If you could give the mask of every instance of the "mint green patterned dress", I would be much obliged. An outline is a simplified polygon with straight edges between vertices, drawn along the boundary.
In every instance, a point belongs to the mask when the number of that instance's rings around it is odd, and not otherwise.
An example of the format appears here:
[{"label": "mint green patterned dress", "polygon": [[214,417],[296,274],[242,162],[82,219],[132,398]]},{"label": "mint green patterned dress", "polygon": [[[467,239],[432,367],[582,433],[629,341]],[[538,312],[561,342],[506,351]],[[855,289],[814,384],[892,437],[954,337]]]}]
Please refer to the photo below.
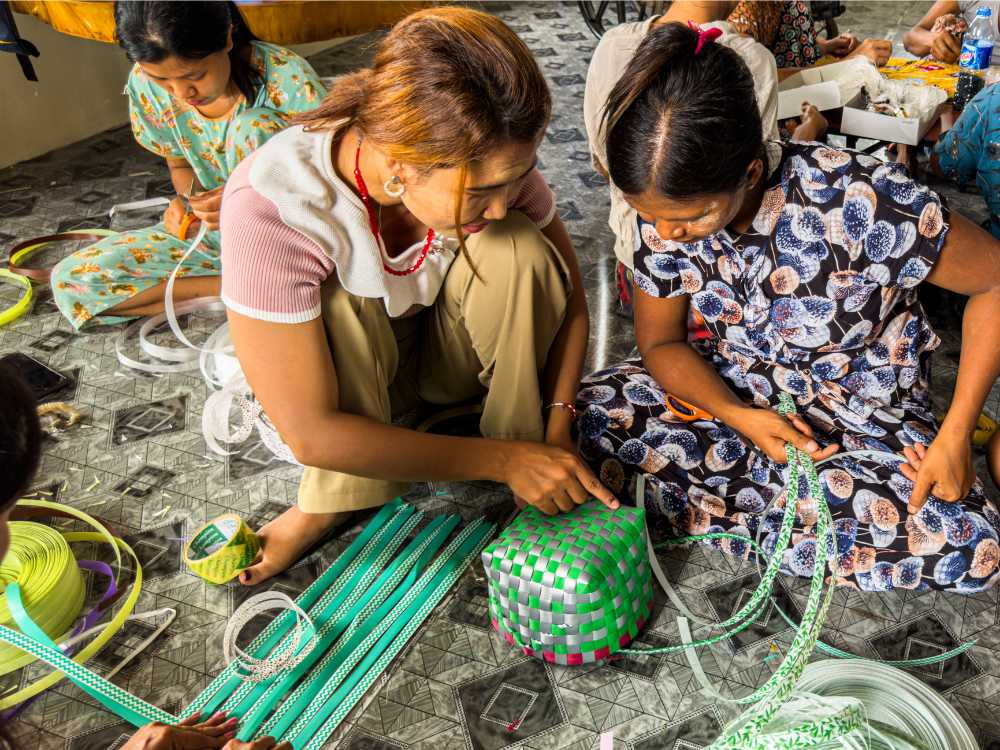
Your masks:
[{"label": "mint green patterned dress", "polygon": [[[317,107],[326,91],[310,64],[290,50],[256,40],[252,44],[252,63],[259,72],[262,82],[253,103],[243,98],[230,113],[220,118],[207,118],[185,102],[173,99],[167,91],[145,77],[137,64],[131,72],[126,88],[134,137],[140,145],[160,156],[186,160],[193,169],[203,191],[221,186],[244,157],[282,129],[292,115]],[[76,329],[95,323],[108,324],[122,322],[126,317],[101,315],[103,311],[120,304],[147,289],[166,281],[189,245],[169,234],[162,223],[142,229],[129,231],[112,236],[68,256],[54,268],[51,281],[55,303]],[[178,276],[207,276],[220,274],[219,233],[213,230],[180,269]]]}]

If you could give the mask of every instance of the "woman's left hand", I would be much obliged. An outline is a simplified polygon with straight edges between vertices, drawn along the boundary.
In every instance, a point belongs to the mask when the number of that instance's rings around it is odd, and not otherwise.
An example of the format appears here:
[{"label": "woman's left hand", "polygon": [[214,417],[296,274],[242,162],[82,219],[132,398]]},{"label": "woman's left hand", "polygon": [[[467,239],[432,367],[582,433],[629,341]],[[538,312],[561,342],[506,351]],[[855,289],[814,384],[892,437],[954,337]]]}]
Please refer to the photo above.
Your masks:
[{"label": "woman's left hand", "polygon": [[824,53],[838,57],[843,57],[851,53],[857,48],[859,41],[857,37],[851,34],[844,33],[826,41],[823,45],[824,49]]},{"label": "woman's left hand", "polygon": [[881,67],[887,63],[891,55],[893,45],[890,40],[882,39],[866,39],[851,52],[847,54],[849,57],[862,56],[866,57],[877,66]]},{"label": "woman's left hand", "polygon": [[972,462],[971,444],[967,436],[940,433],[928,448],[921,444],[905,448],[903,452],[908,462],[900,467],[901,474],[914,483],[907,508],[911,512],[916,512],[925,504],[929,493],[946,502],[954,502],[967,497],[975,478]]},{"label": "woman's left hand", "polygon": [[224,185],[212,190],[189,196],[188,201],[192,211],[197,218],[205,222],[209,230],[218,230]]},{"label": "woman's left hand", "polygon": [[233,718],[227,719],[223,713],[217,713],[200,723],[200,715],[196,713],[174,726],[157,723],[150,724],[142,727],[127,741],[121,750],[209,750],[213,748],[223,748],[232,739],[236,729],[237,720]]}]

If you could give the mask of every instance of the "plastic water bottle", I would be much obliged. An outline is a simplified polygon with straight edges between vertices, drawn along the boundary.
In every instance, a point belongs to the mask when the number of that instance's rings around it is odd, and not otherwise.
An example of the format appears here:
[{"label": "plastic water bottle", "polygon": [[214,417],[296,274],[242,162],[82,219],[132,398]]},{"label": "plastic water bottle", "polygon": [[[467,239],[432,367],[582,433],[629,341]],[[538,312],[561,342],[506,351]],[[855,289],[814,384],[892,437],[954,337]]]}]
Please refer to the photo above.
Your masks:
[{"label": "plastic water bottle", "polygon": [[960,111],[976,93],[983,88],[984,83],[983,78],[984,72],[989,69],[996,37],[989,7],[982,7],[977,10],[975,19],[965,34],[959,58],[960,73],[954,102],[956,111]]}]

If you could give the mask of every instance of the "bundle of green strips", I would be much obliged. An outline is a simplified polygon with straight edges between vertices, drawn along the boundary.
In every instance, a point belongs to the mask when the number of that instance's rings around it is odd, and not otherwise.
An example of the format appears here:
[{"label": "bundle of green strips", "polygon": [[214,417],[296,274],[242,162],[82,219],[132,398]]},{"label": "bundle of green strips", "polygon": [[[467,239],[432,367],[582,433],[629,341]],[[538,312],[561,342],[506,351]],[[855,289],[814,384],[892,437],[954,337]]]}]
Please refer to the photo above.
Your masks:
[{"label": "bundle of green strips", "polygon": [[[757,541],[728,533],[709,533],[665,540],[661,545],[677,545],[731,538],[749,544],[766,564],[758,587],[738,611],[722,622],[701,621],[686,607],[660,569],[646,531],[644,477],[637,482],[637,508],[611,513],[593,501],[564,516],[548,519],[530,507],[482,553],[488,579],[490,610],[494,626],[506,639],[527,653],[562,664],[588,663],[616,656],[643,656],[683,652],[702,688],[716,699],[748,707],[711,746],[709,750],[778,750],[786,748],[861,748],[877,737],[890,737],[867,720],[879,707],[859,697],[796,690],[796,685],[816,647],[834,656],[857,658],[818,641],[836,587],[825,582],[828,558],[835,545],[829,536],[833,521],[811,457],[790,445],[785,449],[789,468],[785,509],[774,551],[768,556]],[[763,685],[748,695],[733,699],[722,695],[706,677],[695,650],[721,642],[754,625],[773,601],[771,590],[792,535],[797,509],[800,471],[807,478],[808,494],[817,504],[816,556],[804,614],[784,658]],[[941,720],[923,724],[923,735],[890,734],[893,750],[975,750],[963,743],[948,742],[947,737],[969,735],[960,717],[927,690],[923,695],[911,689],[910,696],[929,712],[937,710]],[[646,649],[626,648],[651,608],[650,569],[682,615],[677,619],[682,644]],[[972,642],[929,659],[881,663],[879,668],[906,678],[896,667],[916,667],[945,660],[971,648]],[[714,634],[696,641],[691,635],[690,619]],[[783,393],[779,411],[794,414],[794,401]],[[857,660],[844,671],[856,676],[868,662]],[[951,726],[951,734],[933,728]]]},{"label": "bundle of green strips", "polygon": [[[480,519],[459,529],[459,516],[436,516],[418,530],[423,514],[398,500],[386,505],[329,568],[295,600],[296,610],[286,609],[267,626],[245,650],[258,666],[272,657],[290,667],[258,672],[250,680],[238,661],[231,662],[182,713],[176,717],[132,695],[62,655],[57,647],[29,622],[17,621],[22,632],[0,627],[0,639],[51,664],[108,709],[137,726],[153,721],[173,724],[198,712],[222,710],[240,718],[237,737],[244,741],[267,735],[290,742],[296,750],[318,750],[349,713],[483,548],[496,527]],[[308,638],[301,637],[302,613],[309,618]]]}]

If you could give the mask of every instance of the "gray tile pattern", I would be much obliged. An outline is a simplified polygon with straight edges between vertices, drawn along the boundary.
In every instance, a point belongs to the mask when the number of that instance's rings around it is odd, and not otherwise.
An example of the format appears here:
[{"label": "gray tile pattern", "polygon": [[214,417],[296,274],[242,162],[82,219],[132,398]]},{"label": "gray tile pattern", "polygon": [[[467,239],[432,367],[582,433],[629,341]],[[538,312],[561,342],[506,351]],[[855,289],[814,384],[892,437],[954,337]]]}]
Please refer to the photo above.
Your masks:
[{"label": "gray tile pattern", "polygon": [[[185,571],[179,556],[183,540],[206,519],[231,510],[259,525],[293,504],[300,469],[276,461],[253,437],[225,459],[207,453],[198,422],[206,390],[198,377],[181,374],[147,377],[119,368],[114,352],[115,330],[74,336],[42,288],[32,315],[0,331],[0,352],[27,351],[73,377],[74,383],[54,398],[70,400],[87,415],[81,428],[47,442],[36,496],[66,501],[101,518],[136,547],[147,579],[138,610],[171,606],[179,615],[165,633],[115,680],[130,691],[171,710],[186,704],[221,667],[220,642],[227,616],[251,593],[237,586],[210,587]],[[559,668],[524,658],[488,628],[485,579],[472,567],[330,743],[355,750],[499,748],[591,750],[602,731],[614,731],[616,748],[690,750],[708,745],[734,713],[732,707],[714,704],[700,693],[683,656],[628,657],[597,667]],[[574,3],[494,3],[490,7],[530,44],[552,84],[555,118],[539,152],[544,173],[559,195],[559,208],[579,251],[593,317],[590,366],[599,368],[632,348],[632,326],[616,312],[614,272],[604,180],[591,169],[581,113],[584,78],[595,42],[580,19]],[[929,655],[971,638],[979,642],[965,657],[915,673],[944,694],[975,727],[983,748],[1000,749],[1000,726],[994,709],[1000,694],[1000,645],[996,592],[964,597],[912,592],[877,594],[837,591],[823,637],[828,643],[869,657],[898,658]],[[107,226],[111,204],[165,194],[170,189],[162,161],[135,146],[124,126],[0,172],[0,239],[3,243],[73,227]],[[129,728],[65,682],[33,703],[11,727],[18,747],[46,750],[99,750],[122,747]],[[754,579],[754,570],[708,549],[673,549],[662,560],[689,606],[705,616],[726,616],[738,606]],[[705,670],[734,694],[745,694],[768,678],[792,636],[775,613],[746,633],[702,652]],[[452,512],[504,521],[514,509],[509,493],[493,484],[417,485],[407,498],[430,513]],[[839,25],[861,36],[899,36],[927,3],[852,3]],[[946,298],[933,313],[945,323],[935,367],[935,402],[943,412],[954,388],[960,338]],[[295,596],[358,532],[358,525],[340,532],[310,556],[267,585]],[[365,35],[312,59],[322,75],[336,75],[368,61],[374,35]],[[677,642],[674,608],[661,601],[638,646],[659,646]],[[776,588],[779,604],[794,617],[805,607],[806,582],[784,579]],[[138,626],[120,633],[94,666],[104,671],[143,634]],[[979,197],[942,186],[952,205],[978,220],[985,216]],[[0,680],[0,688],[22,683],[45,671],[35,666]],[[150,223],[150,215],[115,217],[115,230]],[[42,262],[53,263],[63,248],[44,254]],[[997,415],[1000,391],[995,392],[988,407]],[[187,324],[209,328],[211,319]]]}]

